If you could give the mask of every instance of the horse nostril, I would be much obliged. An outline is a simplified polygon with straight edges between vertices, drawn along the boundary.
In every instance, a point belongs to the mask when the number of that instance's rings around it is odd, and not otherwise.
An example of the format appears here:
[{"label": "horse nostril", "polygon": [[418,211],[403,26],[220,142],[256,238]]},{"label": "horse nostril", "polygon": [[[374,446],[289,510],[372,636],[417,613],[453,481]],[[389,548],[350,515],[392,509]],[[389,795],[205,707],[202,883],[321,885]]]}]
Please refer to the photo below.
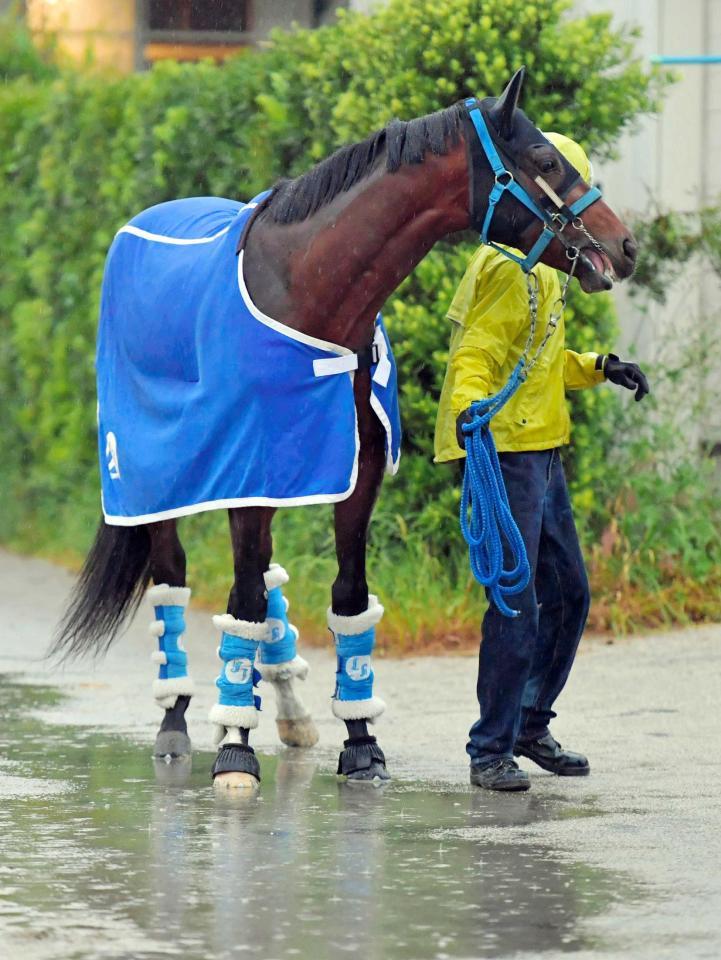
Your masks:
[{"label": "horse nostril", "polygon": [[635,262],[637,255],[637,251],[638,249],[636,244],[631,238],[626,238],[622,245],[624,253],[630,261]]}]

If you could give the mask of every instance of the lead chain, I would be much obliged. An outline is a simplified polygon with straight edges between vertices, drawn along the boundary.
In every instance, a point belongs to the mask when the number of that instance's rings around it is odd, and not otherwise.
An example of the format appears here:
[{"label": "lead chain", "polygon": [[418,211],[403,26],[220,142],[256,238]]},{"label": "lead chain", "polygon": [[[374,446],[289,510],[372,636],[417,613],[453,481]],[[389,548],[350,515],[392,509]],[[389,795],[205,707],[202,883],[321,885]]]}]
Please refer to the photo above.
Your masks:
[{"label": "lead chain", "polygon": [[554,304],[549,317],[543,337],[531,359],[529,357],[535,338],[538,316],[538,296],[539,288],[537,276],[531,271],[526,276],[529,301],[529,308],[530,322],[529,333],[520,358],[523,364],[523,379],[525,379],[538,362],[543,351],[556,329],[565,309],[568,289],[576,269],[579,255],[579,249],[575,247],[567,247],[566,254],[571,263],[571,267],[567,275],[559,297]]}]

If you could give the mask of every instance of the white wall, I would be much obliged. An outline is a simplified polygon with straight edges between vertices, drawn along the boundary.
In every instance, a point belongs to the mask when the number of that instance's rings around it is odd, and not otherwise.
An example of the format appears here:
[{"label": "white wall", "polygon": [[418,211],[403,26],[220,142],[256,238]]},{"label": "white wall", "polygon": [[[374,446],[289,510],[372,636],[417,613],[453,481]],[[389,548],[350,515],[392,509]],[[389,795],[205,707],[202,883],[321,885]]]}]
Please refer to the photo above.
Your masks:
[{"label": "white wall", "polygon": [[[619,161],[595,165],[609,203],[619,212],[644,213],[656,205],[665,210],[694,211],[721,198],[721,65],[685,65],[674,67],[680,80],[667,91],[660,115],[643,119],[638,130],[623,137],[619,145]],[[674,345],[683,342],[701,317],[711,317],[721,302],[721,289],[717,280],[706,275],[700,264],[690,264],[670,288],[666,305],[648,304],[643,311],[621,287],[616,293],[622,329],[619,349],[653,365],[654,359],[674,357]],[[615,23],[638,23],[643,30],[637,51],[647,60],[653,55],[698,55],[721,53],[721,0],[576,0],[575,13],[612,11]],[[715,423],[700,425],[689,433],[715,444],[721,441],[721,414]]]},{"label": "white wall", "polygon": [[349,0],[348,5],[350,9],[366,13],[371,12],[374,7],[385,1],[383,0]]},{"label": "white wall", "polygon": [[254,31],[259,36],[264,36],[272,29],[278,26],[289,27],[294,21],[305,27],[310,24],[312,12],[312,0],[263,0],[263,2],[255,3],[253,8]]}]

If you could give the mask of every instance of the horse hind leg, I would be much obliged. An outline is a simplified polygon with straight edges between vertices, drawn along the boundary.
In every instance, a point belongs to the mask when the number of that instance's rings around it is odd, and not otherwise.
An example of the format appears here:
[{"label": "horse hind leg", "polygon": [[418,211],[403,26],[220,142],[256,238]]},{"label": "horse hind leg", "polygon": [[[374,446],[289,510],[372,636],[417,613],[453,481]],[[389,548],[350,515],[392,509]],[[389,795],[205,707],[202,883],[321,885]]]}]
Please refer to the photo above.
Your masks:
[{"label": "horse hind leg", "polygon": [[218,751],[212,770],[214,786],[217,790],[255,792],[260,781],[260,766],[249,741],[249,732],[257,726],[259,699],[253,691],[260,677],[255,665],[257,651],[261,642],[268,639],[267,600],[264,573],[269,566],[272,549],[270,527],[274,510],[266,508],[237,508],[228,511],[234,562],[234,583],[230,593],[226,614],[212,618],[216,627],[222,633],[218,652],[221,663],[221,671],[216,683],[219,692],[218,701],[211,710],[210,719],[215,726]]},{"label": "horse hind leg", "polygon": [[312,747],[318,740],[318,732],[297,690],[297,680],[304,680],[308,672],[308,663],[297,654],[298,629],[287,621],[288,602],[282,589],[289,579],[287,572],[279,564],[272,564],[263,575],[268,596],[267,621],[269,629],[269,639],[260,643],[260,658],[259,669],[263,680],[271,684],[274,689],[277,709],[276,722],[281,742],[291,747]]},{"label": "horse hind leg", "polygon": [[150,545],[150,569],[154,585],[148,591],[147,596],[153,608],[154,618],[150,626],[151,635],[157,639],[158,647],[152,654],[152,659],[158,666],[158,676],[153,685],[153,692],[157,703],[165,712],[155,741],[154,754],[156,760],[173,761],[191,757],[191,743],[187,730],[185,714],[194,690],[193,682],[188,672],[188,657],[183,645],[185,626],[184,614],[190,600],[190,590],[186,586],[186,557],[178,535],[175,519],[149,525]]}]

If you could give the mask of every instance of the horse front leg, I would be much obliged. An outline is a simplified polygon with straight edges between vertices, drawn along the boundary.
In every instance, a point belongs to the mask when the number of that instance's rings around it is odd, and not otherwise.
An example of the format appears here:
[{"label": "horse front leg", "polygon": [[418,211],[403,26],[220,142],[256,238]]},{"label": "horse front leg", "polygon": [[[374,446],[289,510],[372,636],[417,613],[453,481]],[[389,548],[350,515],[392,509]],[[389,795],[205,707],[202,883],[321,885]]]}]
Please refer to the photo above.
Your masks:
[{"label": "horse front leg", "polygon": [[260,780],[260,768],[249,740],[249,731],[257,727],[259,701],[253,690],[260,678],[255,666],[256,654],[260,643],[270,638],[267,617],[267,598],[264,572],[268,569],[272,552],[271,523],[274,510],[267,508],[238,508],[228,510],[234,563],[234,580],[225,614],[213,617],[214,626],[222,633],[218,653],[222,669],[216,681],[219,701],[211,708],[210,719],[216,728],[216,738],[219,748],[212,770],[214,785],[218,788],[255,790]]},{"label": "horse front leg", "polygon": [[155,741],[154,755],[157,760],[173,760],[189,757],[191,753],[191,742],[188,735],[185,714],[194,689],[192,680],[188,672],[188,658],[182,640],[185,629],[184,613],[190,598],[190,589],[186,587],[186,557],[178,535],[176,520],[169,520],[147,525],[150,538],[150,571],[154,584],[146,594],[153,608],[154,618],[150,626],[151,635],[157,639],[158,648],[151,656],[158,665],[158,676],[153,685],[153,692],[157,703],[165,712]]},{"label": "horse front leg", "polygon": [[334,636],[338,661],[335,692],[332,703],[334,715],[345,722],[349,734],[339,758],[338,772],[353,780],[389,779],[384,756],[374,737],[368,734],[367,723],[375,720],[384,710],[384,702],[373,695],[373,676],[371,658],[375,637],[375,627],[383,615],[383,609],[375,596],[369,595],[366,577],[366,548],[369,523],[382,481],[385,463],[385,433],[367,400],[368,384],[357,374],[356,397],[361,445],[357,483],[353,495],[335,506],[335,533],[338,574],[332,588],[332,604],[328,612],[328,625]]}]

